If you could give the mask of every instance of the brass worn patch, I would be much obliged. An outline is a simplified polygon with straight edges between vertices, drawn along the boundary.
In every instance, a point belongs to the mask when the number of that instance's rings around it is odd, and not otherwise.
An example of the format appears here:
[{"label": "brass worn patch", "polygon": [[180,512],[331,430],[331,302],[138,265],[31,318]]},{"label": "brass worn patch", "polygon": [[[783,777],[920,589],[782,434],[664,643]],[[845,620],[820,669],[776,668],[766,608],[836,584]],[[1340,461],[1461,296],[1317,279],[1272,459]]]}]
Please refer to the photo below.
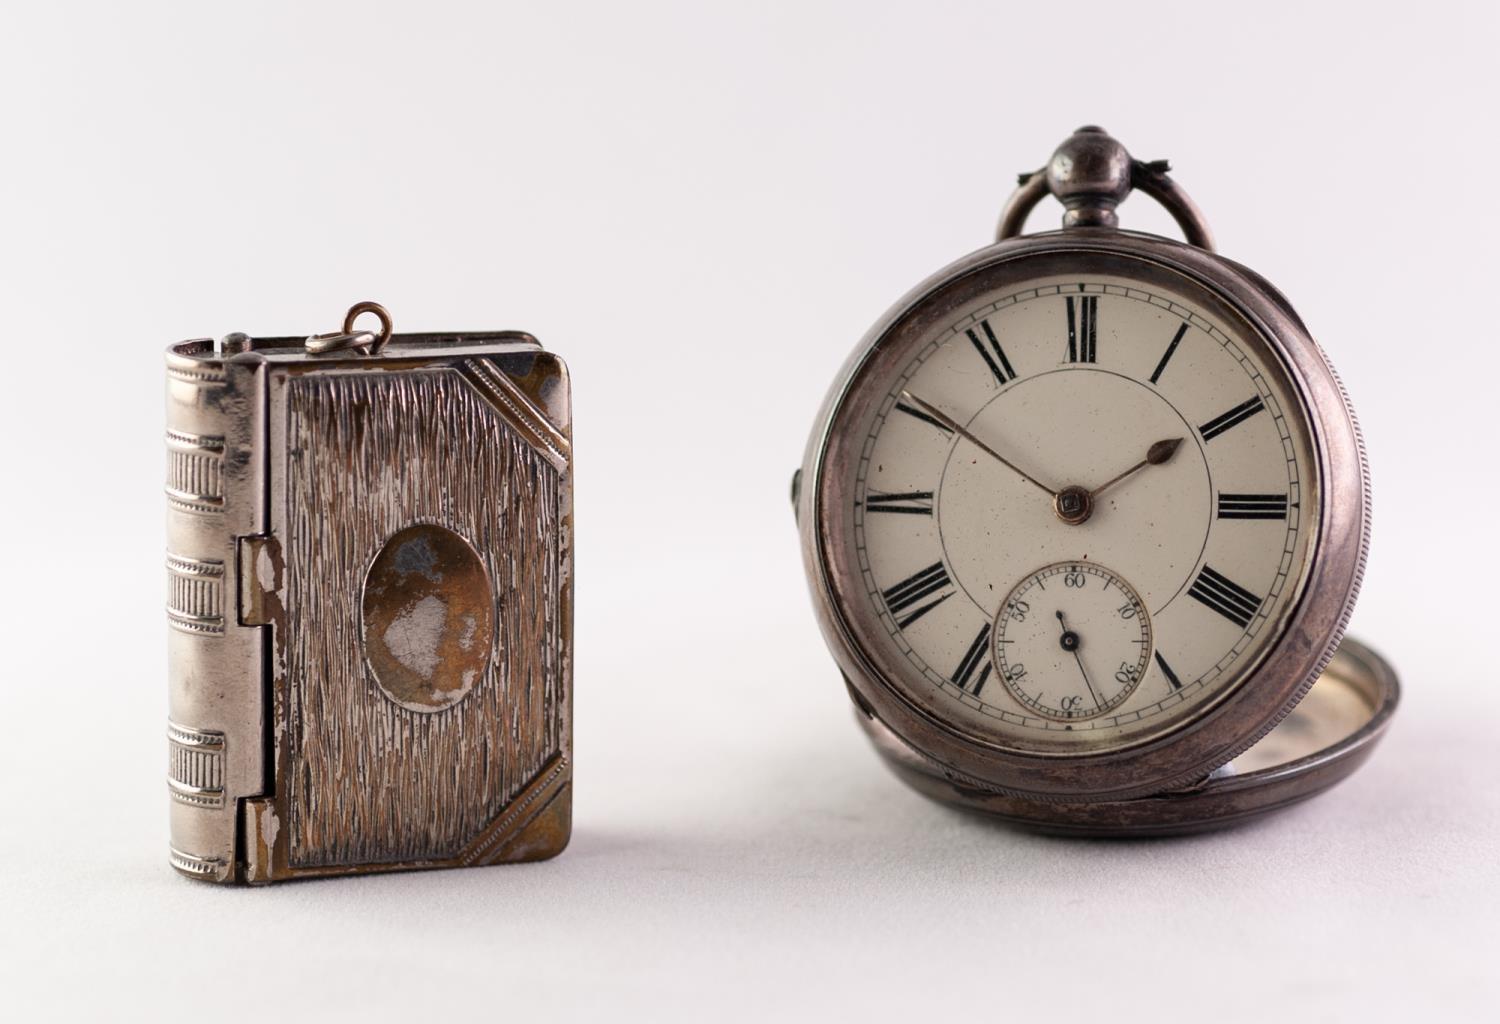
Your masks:
[{"label": "brass worn patch", "polygon": [[372,563],[364,584],[362,604],[363,641],[367,660],[377,683],[394,702],[417,712],[433,712],[455,705],[480,680],[490,659],[494,634],[492,592],[483,563],[472,547],[456,533],[430,523],[405,527],[390,538]]}]

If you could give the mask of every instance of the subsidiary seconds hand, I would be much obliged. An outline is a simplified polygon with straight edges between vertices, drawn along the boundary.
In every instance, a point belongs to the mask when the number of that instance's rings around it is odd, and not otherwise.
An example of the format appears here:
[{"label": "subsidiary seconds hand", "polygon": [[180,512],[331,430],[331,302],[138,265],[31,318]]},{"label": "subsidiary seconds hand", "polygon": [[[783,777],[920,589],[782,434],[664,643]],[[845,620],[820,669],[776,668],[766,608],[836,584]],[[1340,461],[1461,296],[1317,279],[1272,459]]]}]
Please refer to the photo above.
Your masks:
[{"label": "subsidiary seconds hand", "polygon": [[1103,707],[1103,702],[1093,685],[1083,664],[1079,652],[1081,641],[1079,635],[1068,628],[1062,610],[1057,610],[1056,616],[1063,630],[1060,640],[1060,646],[1064,650],[1072,653],[1087,686],[1096,703],[1096,707]]},{"label": "subsidiary seconds hand", "polygon": [[936,420],[959,436],[967,440],[1052,498],[1056,498],[1056,492],[1029,475],[997,452],[944,412],[931,404],[903,389],[901,393],[902,398]]}]

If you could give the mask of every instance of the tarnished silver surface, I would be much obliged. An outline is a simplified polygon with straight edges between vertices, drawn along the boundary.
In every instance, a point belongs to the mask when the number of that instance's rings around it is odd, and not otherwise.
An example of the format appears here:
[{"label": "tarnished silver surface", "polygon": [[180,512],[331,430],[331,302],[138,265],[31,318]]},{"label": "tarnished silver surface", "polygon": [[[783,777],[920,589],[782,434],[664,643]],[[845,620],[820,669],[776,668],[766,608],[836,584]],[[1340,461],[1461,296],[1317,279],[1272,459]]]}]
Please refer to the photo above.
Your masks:
[{"label": "tarnished silver surface", "polygon": [[1019,185],[1008,200],[1000,218],[996,240],[1003,241],[1021,235],[1030,212],[1049,193],[1065,205],[1064,228],[1094,227],[1113,228],[1118,226],[1117,206],[1134,190],[1139,190],[1158,200],[1176,220],[1190,245],[1213,251],[1213,237],[1205,218],[1183,189],[1168,174],[1168,162],[1134,160],[1122,144],[1096,126],[1084,126],[1064,141],[1043,169],[1021,176]]},{"label": "tarnished silver surface", "polygon": [[[1024,177],[1001,219],[1000,242],[956,261],[916,287],[883,317],[857,347],[828,396],[793,488],[804,557],[818,618],[856,706],[883,753],[920,775],[922,791],[950,802],[997,811],[996,802],[1019,801],[1032,825],[1049,820],[1088,832],[1094,826],[1071,805],[1119,806],[1151,795],[1195,786],[1268,734],[1301,700],[1337,651],[1361,581],[1369,537],[1368,473],[1356,422],[1336,375],[1285,298],[1256,273],[1211,252],[1212,238],[1200,214],[1159,164],[1142,164],[1098,129],[1088,128],[1067,139],[1046,169]],[[846,427],[867,417],[878,395],[859,386],[863,379],[886,379],[903,346],[923,329],[999,283],[1045,273],[1103,273],[1126,265],[1141,280],[1188,282],[1226,315],[1247,323],[1265,341],[1295,388],[1310,426],[1320,487],[1314,548],[1298,598],[1276,625],[1277,640],[1234,691],[1164,734],[1125,748],[1073,755],[1045,755],[1005,748],[974,738],[906,700],[891,682],[902,670],[882,651],[852,580],[833,567],[828,552],[842,549],[849,524],[831,510],[844,507],[860,441]],[[1164,202],[1192,245],[1116,228],[1115,207],[1135,187]],[[1061,198],[1068,210],[1065,230],[1015,238],[1032,208],[1049,192]],[[1358,756],[1374,743],[1395,704],[1395,676],[1382,664],[1368,676],[1389,681],[1389,702]],[[1287,766],[1277,776],[1279,786],[1304,771],[1328,779],[1327,758]],[[1159,804],[1141,804],[1133,828],[1150,825]],[[1173,818],[1172,830],[1184,830],[1195,811],[1187,808],[1188,819]],[[1198,803],[1206,825],[1219,814]],[[1242,790],[1260,785],[1255,779],[1235,784]]]},{"label": "tarnished silver surface", "polygon": [[169,729],[172,864],[189,877],[222,882],[257,882],[351,872],[484,864],[552,856],[566,845],[570,829],[572,564],[571,411],[564,363],[522,333],[389,335],[389,318],[380,309],[381,333],[342,331],[360,343],[311,346],[301,338],[200,340],[174,345],[167,354]]},{"label": "tarnished silver surface", "polygon": [[1040,802],[970,787],[951,777],[891,732],[880,720],[856,711],[856,718],[890,768],[917,791],[946,803],[995,816],[1023,828],[1054,834],[1129,837],[1182,835],[1248,822],[1326,791],[1360,767],[1381,739],[1400,701],[1399,679],[1388,662],[1356,640],[1346,637],[1306,697],[1265,738],[1197,785],[1149,797],[1081,802]]}]

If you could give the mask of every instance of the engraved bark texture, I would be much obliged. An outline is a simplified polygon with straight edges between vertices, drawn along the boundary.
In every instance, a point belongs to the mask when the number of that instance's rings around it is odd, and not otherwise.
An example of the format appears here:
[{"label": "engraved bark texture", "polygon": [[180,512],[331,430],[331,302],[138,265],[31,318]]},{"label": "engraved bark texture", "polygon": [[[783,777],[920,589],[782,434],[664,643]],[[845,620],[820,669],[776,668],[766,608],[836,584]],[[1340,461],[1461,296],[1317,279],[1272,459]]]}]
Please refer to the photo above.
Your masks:
[{"label": "engraved bark texture", "polygon": [[[406,373],[311,376],[291,381],[288,400],[286,672],[277,707],[291,731],[291,763],[285,773],[290,807],[290,856],[293,866],[392,862],[451,857],[488,824],[560,748],[563,701],[559,691],[559,476],[460,375],[450,369]],[[360,594],[368,567],[391,535],[417,522],[436,523],[466,538],[479,554],[496,589],[495,642],[482,679],[456,706],[430,713],[407,709],[390,700],[373,681],[360,645]]]}]

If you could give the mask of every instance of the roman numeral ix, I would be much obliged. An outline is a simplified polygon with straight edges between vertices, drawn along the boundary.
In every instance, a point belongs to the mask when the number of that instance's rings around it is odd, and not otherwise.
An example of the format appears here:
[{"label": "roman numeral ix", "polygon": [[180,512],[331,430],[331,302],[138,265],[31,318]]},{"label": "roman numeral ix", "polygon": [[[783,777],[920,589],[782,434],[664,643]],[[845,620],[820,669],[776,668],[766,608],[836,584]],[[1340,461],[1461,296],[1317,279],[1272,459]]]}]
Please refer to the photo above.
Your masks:
[{"label": "roman numeral ix", "polygon": [[1209,441],[1239,424],[1264,409],[1264,403],[1259,395],[1238,405],[1200,426],[1199,430],[1205,442]]},{"label": "roman numeral ix", "polygon": [[[953,675],[952,680],[960,689],[968,692],[975,696],[979,695],[992,670],[992,664],[988,657],[988,645],[991,629],[990,623],[985,623],[982,627]],[[971,679],[974,684],[970,690]]]},{"label": "roman numeral ix", "polygon": [[1227,578],[1206,564],[1188,592],[1190,596],[1222,615],[1242,628],[1247,627],[1259,609],[1262,599]]},{"label": "roman numeral ix", "polygon": [[932,516],[934,492],[913,491],[897,493],[869,492],[863,503],[866,512],[872,512]]},{"label": "roman numeral ix", "polygon": [[1285,520],[1288,516],[1288,494],[1243,494],[1219,493],[1217,505],[1217,518],[1222,519],[1267,520]]},{"label": "roman numeral ix", "polygon": [[1066,296],[1066,308],[1068,331],[1068,362],[1096,363],[1097,312],[1098,296]]},{"label": "roman numeral ix", "polygon": [[[923,604],[924,600],[950,587],[950,580],[944,567],[940,561],[920,571],[908,578],[883,591],[883,596],[892,615],[897,618],[897,626],[903,630],[952,595],[951,591],[943,593],[934,600]],[[909,608],[913,609],[903,617],[898,617]]]},{"label": "roman numeral ix", "polygon": [[982,332],[986,340],[982,341],[975,328],[969,328],[966,332],[969,339],[986,363],[1000,386],[1014,379],[1016,375],[990,325],[987,320],[982,320],[977,326],[978,331]]}]

